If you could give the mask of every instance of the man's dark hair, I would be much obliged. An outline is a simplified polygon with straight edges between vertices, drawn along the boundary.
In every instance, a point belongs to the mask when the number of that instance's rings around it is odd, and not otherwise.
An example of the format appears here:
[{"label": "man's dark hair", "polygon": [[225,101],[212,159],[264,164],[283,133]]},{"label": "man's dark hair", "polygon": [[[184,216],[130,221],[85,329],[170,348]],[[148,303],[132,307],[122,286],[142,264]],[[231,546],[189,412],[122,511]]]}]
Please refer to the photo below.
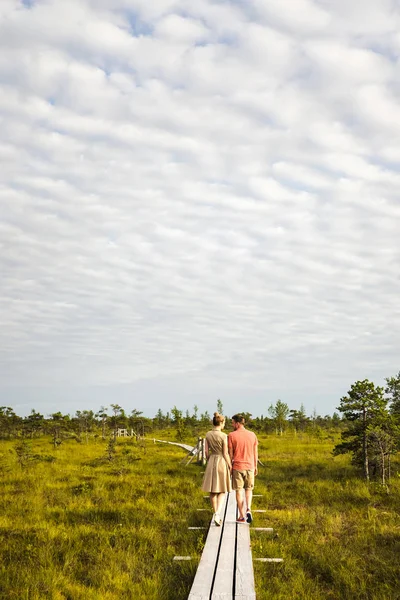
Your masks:
[{"label": "man's dark hair", "polygon": [[232,420],[233,420],[237,423],[243,424],[244,426],[245,420],[245,419],[243,415],[241,414],[236,414],[232,416]]}]

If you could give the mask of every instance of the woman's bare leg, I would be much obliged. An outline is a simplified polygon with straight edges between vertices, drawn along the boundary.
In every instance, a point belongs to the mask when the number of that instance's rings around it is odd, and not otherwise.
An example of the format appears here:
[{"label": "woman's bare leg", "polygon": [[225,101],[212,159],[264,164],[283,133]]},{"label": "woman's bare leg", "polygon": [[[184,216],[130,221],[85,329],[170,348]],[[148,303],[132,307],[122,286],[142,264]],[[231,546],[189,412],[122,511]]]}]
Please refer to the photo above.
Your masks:
[{"label": "woman's bare leg", "polygon": [[221,492],[223,493],[218,493],[217,498],[217,509],[218,510],[214,511],[221,515],[221,513],[226,494],[224,493],[226,492]]},{"label": "woman's bare leg", "polygon": [[213,511],[214,514],[218,512],[217,507],[218,498],[218,494],[216,493],[212,493],[211,491],[210,496],[210,501]]}]

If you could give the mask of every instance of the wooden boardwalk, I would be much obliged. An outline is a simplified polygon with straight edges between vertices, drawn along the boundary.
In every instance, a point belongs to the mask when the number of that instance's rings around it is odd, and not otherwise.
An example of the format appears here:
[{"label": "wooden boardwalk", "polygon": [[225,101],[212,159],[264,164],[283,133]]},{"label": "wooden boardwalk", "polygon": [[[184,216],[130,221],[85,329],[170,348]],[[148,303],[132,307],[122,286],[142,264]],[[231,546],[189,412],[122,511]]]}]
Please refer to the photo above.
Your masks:
[{"label": "wooden boardwalk", "polygon": [[228,493],[223,513],[223,522],[219,528],[212,522],[209,529],[205,545],[188,600],[255,600],[254,576],[250,540],[250,529],[248,524],[236,524],[237,510],[235,492]]},{"label": "wooden boardwalk", "polygon": [[189,452],[194,452],[194,451],[196,448],[196,446],[194,447],[190,445],[186,444],[168,441],[162,440],[157,439],[153,438],[153,441],[156,442],[164,443],[177,446],[182,448],[188,451]]}]

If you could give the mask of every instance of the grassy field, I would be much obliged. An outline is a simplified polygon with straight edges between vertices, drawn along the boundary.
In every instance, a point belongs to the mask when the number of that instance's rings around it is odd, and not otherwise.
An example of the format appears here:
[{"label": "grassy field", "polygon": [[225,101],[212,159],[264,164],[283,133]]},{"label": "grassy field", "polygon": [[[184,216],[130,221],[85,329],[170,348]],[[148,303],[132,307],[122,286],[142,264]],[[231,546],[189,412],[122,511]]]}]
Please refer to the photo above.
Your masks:
[{"label": "grassy field", "polygon": [[[108,460],[107,444],[99,439],[81,445],[74,441],[65,442],[55,451],[48,439],[31,441],[32,452],[41,458],[23,468],[18,464],[14,442],[0,442],[0,599],[108,600],[140,599],[181,600],[187,598],[207,532],[187,530],[188,526],[207,525],[212,512],[198,512],[196,508],[209,508],[200,488],[202,467],[194,464],[185,467],[182,461],[186,451],[173,446],[153,443],[151,439],[142,444],[126,439],[118,440],[112,460]],[[333,457],[331,453],[335,440],[331,438],[320,440],[305,435],[296,437],[260,436],[260,458],[264,464],[256,481],[256,493],[264,496],[255,498],[253,507],[268,511],[255,515],[255,526],[274,527],[276,535],[252,531],[253,557],[283,557],[282,564],[255,563],[257,600],[282,599],[360,599],[393,600],[400,597],[400,490],[399,463],[394,463],[392,483],[388,491],[375,484],[368,486],[357,477],[346,456]],[[177,563],[172,560],[175,555],[192,555],[195,560]],[[170,432],[156,435],[162,439],[172,439]]]},{"label": "grassy field", "polygon": [[332,439],[318,441],[308,437],[296,440],[282,437],[263,439],[261,458],[265,465],[258,480],[258,493],[265,494],[259,501],[268,511],[257,519],[257,525],[273,526],[279,535],[277,539],[268,539],[254,531],[252,535],[253,556],[271,556],[285,558],[282,565],[263,565],[255,563],[255,575],[259,600],[292,598],[307,599],[363,599],[392,600],[400,598],[399,578],[400,574],[400,492],[399,463],[395,464],[393,481],[389,491],[376,484],[367,485],[357,477],[346,456],[332,457],[331,453],[334,443]]}]

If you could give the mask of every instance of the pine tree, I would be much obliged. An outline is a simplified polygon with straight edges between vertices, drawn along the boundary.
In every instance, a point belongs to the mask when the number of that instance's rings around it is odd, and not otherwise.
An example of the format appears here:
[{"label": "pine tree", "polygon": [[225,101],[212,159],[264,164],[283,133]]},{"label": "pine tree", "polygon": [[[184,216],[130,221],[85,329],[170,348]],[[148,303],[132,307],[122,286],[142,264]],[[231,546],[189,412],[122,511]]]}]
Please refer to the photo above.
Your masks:
[{"label": "pine tree", "polygon": [[388,397],[390,404],[390,410],[391,414],[395,417],[398,422],[400,422],[400,370],[396,377],[386,378],[387,385],[385,389],[385,393],[389,396]]},{"label": "pine tree", "polygon": [[365,479],[369,481],[370,477],[368,443],[368,430],[375,427],[381,427],[388,418],[387,405],[387,400],[384,396],[384,390],[380,387],[375,387],[374,383],[366,380],[354,382],[349,391],[347,396],[342,397],[338,409],[349,423],[348,427],[342,432],[342,436],[343,442],[334,447],[334,454],[340,454],[350,452],[353,456],[353,461],[357,464],[362,464]]}]

